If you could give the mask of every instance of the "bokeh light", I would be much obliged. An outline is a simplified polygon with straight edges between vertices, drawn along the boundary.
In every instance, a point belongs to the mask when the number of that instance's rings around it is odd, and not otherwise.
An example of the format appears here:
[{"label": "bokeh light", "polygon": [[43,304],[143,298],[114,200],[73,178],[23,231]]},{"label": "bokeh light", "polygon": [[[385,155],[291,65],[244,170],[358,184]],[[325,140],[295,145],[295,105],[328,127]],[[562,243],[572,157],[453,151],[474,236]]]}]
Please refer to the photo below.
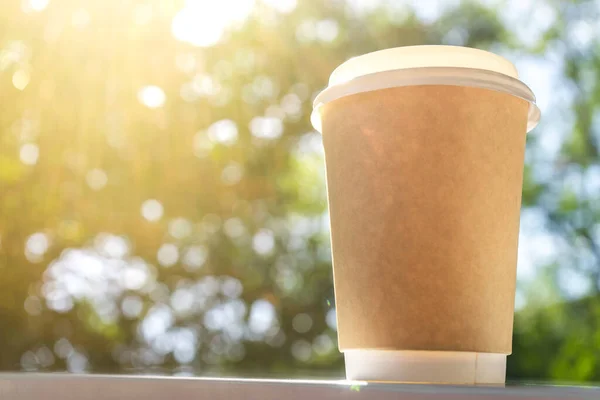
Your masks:
[{"label": "bokeh light", "polygon": [[324,42],[331,42],[337,38],[339,31],[338,23],[332,19],[326,19],[317,22],[316,27],[316,37],[320,40]]},{"label": "bokeh light", "polygon": [[223,227],[226,234],[228,236],[231,238],[238,238],[246,233],[246,229],[243,223],[243,221],[238,218],[230,218],[225,221]]},{"label": "bokeh light", "polygon": [[192,223],[188,220],[182,217],[173,219],[169,223],[168,230],[170,235],[176,239],[183,239],[191,235],[193,230]]},{"label": "bokeh light", "polygon": [[96,191],[101,190],[106,185],[108,181],[108,176],[104,170],[96,168],[89,171],[86,176],[86,182],[90,188]]},{"label": "bokeh light", "polygon": [[37,163],[39,155],[39,150],[38,146],[32,143],[27,143],[22,146],[19,153],[20,159],[23,164],[30,165],[34,165]]},{"label": "bokeh light", "polygon": [[255,252],[261,255],[267,255],[272,253],[274,249],[275,245],[275,240],[274,233],[270,230],[266,229],[262,229],[254,235],[253,242],[253,248]]},{"label": "bokeh light", "polygon": [[208,250],[203,246],[199,245],[195,245],[187,248],[184,253],[182,261],[186,268],[187,269],[192,271],[201,268],[205,263],[208,257]]},{"label": "bokeh light", "polygon": [[322,356],[329,354],[334,350],[335,346],[334,342],[328,334],[322,334],[318,336],[313,340],[312,348],[317,355]]},{"label": "bokeh light", "polygon": [[28,260],[32,262],[37,262],[41,261],[42,256],[48,251],[50,244],[49,236],[44,233],[39,232],[33,234],[28,237],[25,243],[25,254]]},{"label": "bokeh light", "polygon": [[225,185],[233,185],[237,183],[242,179],[243,173],[243,168],[239,163],[231,162],[223,168],[221,175],[221,179]]},{"label": "bokeh light", "polygon": [[12,77],[12,82],[14,87],[19,90],[24,90],[28,85],[30,81],[30,74],[27,70],[23,69],[18,69],[20,70],[15,71]]},{"label": "bokeh light", "polygon": [[160,87],[153,85],[142,87],[138,93],[138,99],[142,104],[151,109],[158,108],[163,106],[166,100],[166,96],[164,91]]},{"label": "bokeh light", "polygon": [[329,327],[333,330],[337,330],[337,323],[335,309],[332,309],[328,311],[326,315],[326,322]]},{"label": "bokeh light", "polygon": [[311,344],[307,341],[302,339],[303,340],[298,340],[293,343],[291,347],[291,352],[294,358],[300,361],[306,362],[310,360],[312,353],[312,348]]},{"label": "bokeh light", "polygon": [[40,300],[37,296],[28,296],[24,303],[24,308],[25,310],[29,315],[36,316],[40,315],[42,312],[42,304]]},{"label": "bokeh light", "polygon": [[238,135],[238,130],[237,125],[234,121],[227,119],[217,121],[210,125],[207,131],[208,136],[212,141],[223,144],[228,145],[232,145],[237,141]]},{"label": "bokeh light", "polygon": [[294,330],[299,333],[307,333],[311,328],[313,324],[313,320],[308,314],[304,313],[300,313],[295,316],[292,321],[292,325]]},{"label": "bokeh light", "polygon": [[155,199],[148,199],[143,202],[141,208],[141,213],[144,218],[149,221],[152,222],[158,221],[162,218],[164,211],[163,205],[159,201]]},{"label": "bokeh light", "polygon": [[179,257],[179,251],[176,245],[169,243],[165,243],[159,248],[156,256],[159,263],[161,265],[164,267],[170,267],[174,265],[178,261]]},{"label": "bokeh light", "polygon": [[281,136],[283,132],[283,124],[281,120],[277,118],[271,117],[254,117],[250,123],[250,130],[253,135],[258,138],[265,139],[275,139]]},{"label": "bokeh light", "polygon": [[273,305],[266,300],[257,300],[251,306],[248,324],[252,333],[259,336],[266,334],[277,322],[275,309]]},{"label": "bokeh light", "polygon": [[124,298],[121,304],[122,313],[126,318],[133,319],[137,318],[141,313],[143,309],[143,301],[139,296],[135,296],[131,295]]}]

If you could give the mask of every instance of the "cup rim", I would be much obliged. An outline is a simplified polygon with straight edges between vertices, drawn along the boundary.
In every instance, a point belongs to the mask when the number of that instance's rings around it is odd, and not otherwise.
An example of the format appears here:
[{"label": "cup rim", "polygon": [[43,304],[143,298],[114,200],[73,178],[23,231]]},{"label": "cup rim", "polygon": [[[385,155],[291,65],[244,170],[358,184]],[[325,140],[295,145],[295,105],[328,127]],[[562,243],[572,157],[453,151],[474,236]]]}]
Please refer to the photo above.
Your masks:
[{"label": "cup rim", "polygon": [[458,67],[416,67],[381,71],[358,76],[345,82],[328,87],[318,94],[313,101],[313,111],[311,115],[311,123],[317,131],[322,132],[321,110],[324,105],[340,98],[360,93],[397,87],[412,86],[438,85],[472,87],[481,88],[506,93],[524,99],[529,103],[527,132],[531,131],[539,122],[541,114],[532,90],[524,83],[517,78],[498,72],[485,69]]}]

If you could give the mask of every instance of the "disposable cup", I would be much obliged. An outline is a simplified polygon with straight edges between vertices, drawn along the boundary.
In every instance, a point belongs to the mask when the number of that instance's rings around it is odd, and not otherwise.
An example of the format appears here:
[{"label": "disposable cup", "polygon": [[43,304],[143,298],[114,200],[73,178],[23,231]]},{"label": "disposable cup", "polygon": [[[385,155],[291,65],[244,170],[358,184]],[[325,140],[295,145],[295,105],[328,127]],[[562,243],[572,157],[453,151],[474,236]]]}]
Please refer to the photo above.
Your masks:
[{"label": "disposable cup", "polygon": [[345,355],[347,379],[464,384],[504,384],[507,355],[511,353],[518,236],[526,133],[538,123],[540,115],[532,91],[518,79],[516,68],[502,57],[480,50],[448,46],[418,46],[383,50],[350,59],[332,73],[328,87],[315,98],[312,123],[323,135],[326,161],[339,347]]}]

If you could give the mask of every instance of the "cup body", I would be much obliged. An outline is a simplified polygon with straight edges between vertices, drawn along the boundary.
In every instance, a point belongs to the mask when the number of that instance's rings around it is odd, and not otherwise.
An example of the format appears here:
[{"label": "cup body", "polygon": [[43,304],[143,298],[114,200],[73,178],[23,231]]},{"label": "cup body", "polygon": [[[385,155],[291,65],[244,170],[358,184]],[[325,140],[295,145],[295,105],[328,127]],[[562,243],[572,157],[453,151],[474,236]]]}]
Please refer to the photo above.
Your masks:
[{"label": "cup body", "polygon": [[390,88],[354,94],[325,104],[321,113],[326,162],[339,345],[341,351],[372,349],[380,351],[435,351],[510,354],[512,334],[520,208],[528,108],[527,101],[509,94],[480,88],[445,85],[423,85]]}]

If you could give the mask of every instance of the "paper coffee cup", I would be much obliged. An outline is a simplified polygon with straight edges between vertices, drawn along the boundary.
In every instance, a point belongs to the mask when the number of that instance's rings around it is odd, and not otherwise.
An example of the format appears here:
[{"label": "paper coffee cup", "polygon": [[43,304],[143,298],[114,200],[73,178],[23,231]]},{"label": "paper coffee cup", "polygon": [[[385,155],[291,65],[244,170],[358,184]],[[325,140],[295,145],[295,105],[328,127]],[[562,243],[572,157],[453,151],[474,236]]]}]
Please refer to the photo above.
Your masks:
[{"label": "paper coffee cup", "polygon": [[346,359],[346,372],[348,379],[466,384],[502,384],[505,379],[506,355],[511,354],[518,236],[526,132],[535,126],[540,118],[532,91],[519,80],[513,64],[496,55],[475,49],[445,46],[419,46],[384,50],[351,59],[333,71],[328,88],[317,96],[312,119],[314,126],[323,133],[327,172],[339,346]]}]

